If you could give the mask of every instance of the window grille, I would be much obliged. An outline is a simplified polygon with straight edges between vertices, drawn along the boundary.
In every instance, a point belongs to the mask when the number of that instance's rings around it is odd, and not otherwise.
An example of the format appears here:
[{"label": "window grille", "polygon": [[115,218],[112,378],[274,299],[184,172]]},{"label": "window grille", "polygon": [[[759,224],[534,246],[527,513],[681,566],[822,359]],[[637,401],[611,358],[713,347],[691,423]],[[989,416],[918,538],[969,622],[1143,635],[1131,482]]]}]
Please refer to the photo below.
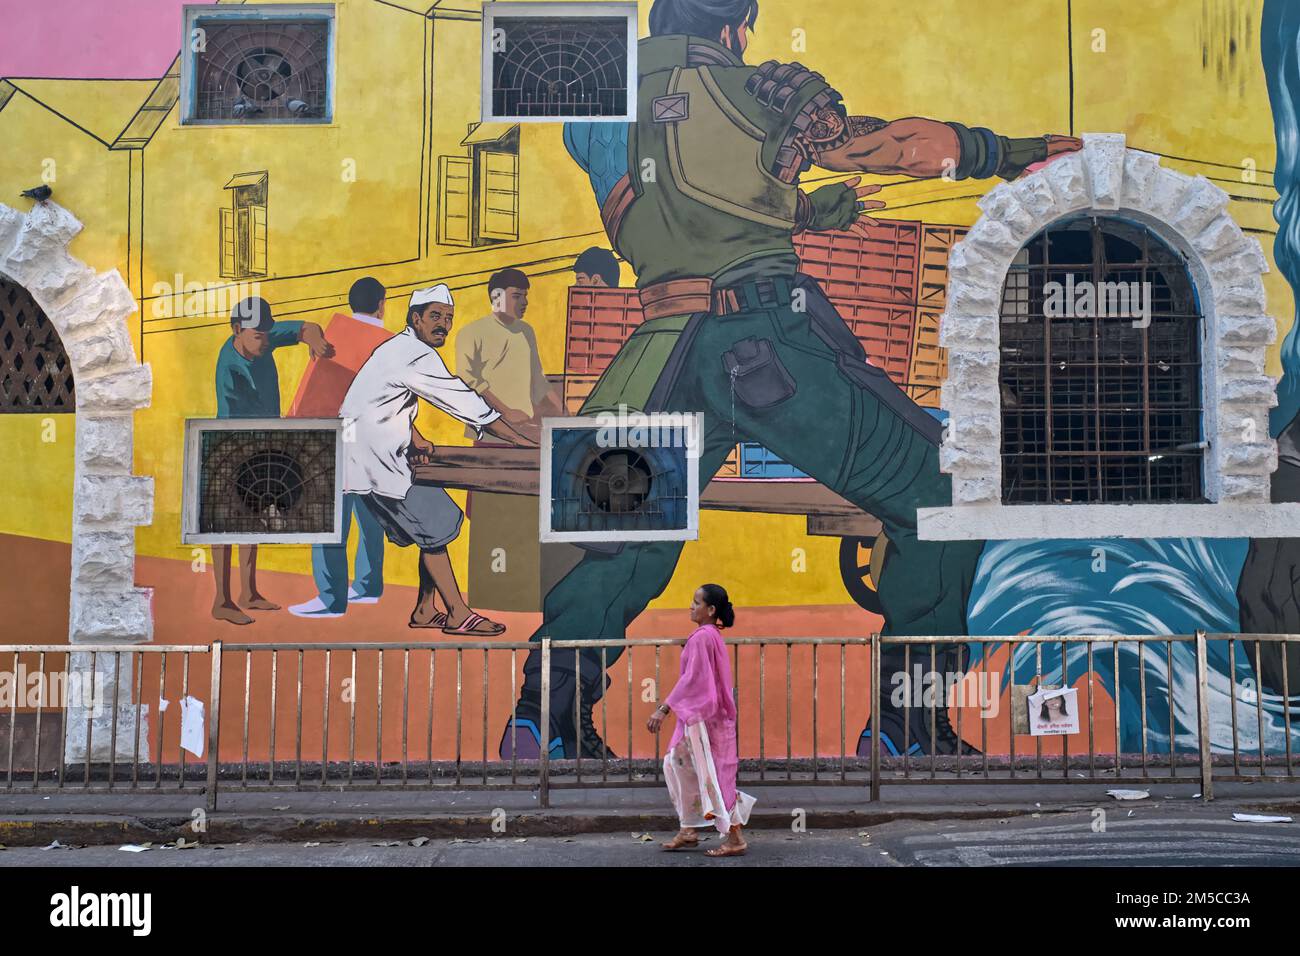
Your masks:
[{"label": "window grille", "polygon": [[199,17],[192,21],[193,31],[203,38],[201,48],[191,53],[191,96],[187,122],[322,122],[331,120],[330,85],[330,18],[319,16],[298,19]]},{"label": "window grille", "polygon": [[1195,290],[1183,259],[1142,225],[1114,218],[1086,216],[1055,223],[1029,241],[1010,268],[1002,293],[1000,361],[1003,503],[1202,502],[1202,458],[1201,315]]},{"label": "window grille", "polygon": [[252,429],[248,430],[210,430],[201,432],[198,485],[198,530],[200,534],[252,534],[270,536],[328,533],[334,531],[336,460],[336,432],[324,429]]},{"label": "window grille", "polygon": [[28,292],[16,284],[0,277],[0,413],[75,412],[75,393],[72,367],[56,329]]},{"label": "window grille", "polygon": [[485,38],[491,94],[486,103],[491,112],[483,119],[554,118],[628,118],[630,109],[631,65],[629,59],[629,22],[627,16],[551,16],[498,13],[492,17]]}]

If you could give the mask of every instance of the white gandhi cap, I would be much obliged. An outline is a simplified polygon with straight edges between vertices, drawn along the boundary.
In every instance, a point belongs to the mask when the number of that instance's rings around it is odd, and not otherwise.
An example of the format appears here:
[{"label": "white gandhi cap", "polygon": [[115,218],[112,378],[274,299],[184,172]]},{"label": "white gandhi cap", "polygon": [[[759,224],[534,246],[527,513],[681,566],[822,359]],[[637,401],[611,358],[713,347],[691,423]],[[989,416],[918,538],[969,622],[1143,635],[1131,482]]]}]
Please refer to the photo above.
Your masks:
[{"label": "white gandhi cap", "polygon": [[446,284],[439,284],[432,287],[414,291],[411,296],[408,309],[420,309],[431,303],[437,303],[449,305],[454,304],[450,289]]}]

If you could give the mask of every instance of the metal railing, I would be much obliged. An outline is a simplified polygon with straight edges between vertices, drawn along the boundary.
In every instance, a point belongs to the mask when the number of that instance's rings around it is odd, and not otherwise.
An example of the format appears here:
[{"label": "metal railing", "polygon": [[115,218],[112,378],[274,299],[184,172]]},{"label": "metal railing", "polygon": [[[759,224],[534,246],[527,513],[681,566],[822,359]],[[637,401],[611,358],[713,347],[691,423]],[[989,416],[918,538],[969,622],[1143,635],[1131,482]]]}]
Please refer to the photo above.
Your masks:
[{"label": "metal railing", "polygon": [[[204,792],[211,810],[220,791],[537,789],[543,807],[554,789],[661,785],[665,741],[644,726],[649,713],[676,680],[682,639],[547,641],[536,643],[506,641],[169,645],[0,645],[0,689],[6,663],[18,693],[0,701],[0,793],[52,790]],[[1197,634],[1181,635],[729,638],[736,699],[739,784],[860,786],[875,801],[883,784],[1196,783],[1207,800],[1217,780],[1295,781],[1286,655],[1300,635]],[[535,758],[521,755],[519,700],[525,658],[534,650],[540,657],[540,727],[561,726],[572,739],[587,718],[605,746],[560,757],[544,741]],[[1015,718],[1028,688],[1076,688],[1080,706],[1078,734],[1027,739]],[[1257,686],[1263,654],[1282,651],[1281,690],[1267,695]],[[565,679],[573,686],[572,713],[552,714],[552,685]],[[893,721],[889,752],[880,735],[859,736],[871,713]],[[76,675],[94,687],[89,697],[65,693]],[[950,661],[959,647],[979,656],[971,663]],[[1239,679],[1238,665],[1256,676]]]}]

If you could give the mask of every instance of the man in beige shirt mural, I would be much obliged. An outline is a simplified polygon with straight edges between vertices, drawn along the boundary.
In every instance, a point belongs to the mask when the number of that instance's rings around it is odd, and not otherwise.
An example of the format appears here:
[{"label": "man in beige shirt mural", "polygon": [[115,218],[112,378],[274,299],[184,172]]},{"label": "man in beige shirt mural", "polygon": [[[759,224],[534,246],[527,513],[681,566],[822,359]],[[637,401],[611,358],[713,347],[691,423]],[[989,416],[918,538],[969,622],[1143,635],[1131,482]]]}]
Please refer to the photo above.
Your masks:
[{"label": "man in beige shirt mural", "polygon": [[[542,370],[534,328],[523,318],[528,306],[529,278],[519,269],[506,269],[492,275],[487,286],[491,313],[463,327],[456,339],[457,374],[512,426],[528,434],[540,430],[540,418],[564,415],[559,397]],[[532,612],[541,608],[537,501],[530,497],[472,492],[467,510],[470,521],[470,600],[488,609]],[[477,445],[496,444],[476,440]],[[471,429],[466,437],[475,437]]]}]

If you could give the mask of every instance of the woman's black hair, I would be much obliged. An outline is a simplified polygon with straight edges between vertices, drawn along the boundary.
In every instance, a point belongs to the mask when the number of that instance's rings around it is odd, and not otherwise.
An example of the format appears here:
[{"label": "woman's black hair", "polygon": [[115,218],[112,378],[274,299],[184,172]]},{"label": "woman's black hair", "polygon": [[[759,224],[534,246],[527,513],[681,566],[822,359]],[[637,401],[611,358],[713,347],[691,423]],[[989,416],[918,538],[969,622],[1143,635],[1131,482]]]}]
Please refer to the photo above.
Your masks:
[{"label": "woman's black hair", "polygon": [[733,627],[735,620],[735,612],[725,589],[719,585],[713,584],[703,584],[700,589],[703,593],[705,605],[715,607],[717,624],[723,628]]},{"label": "woman's black hair", "polygon": [[[1040,720],[1046,721],[1050,721],[1052,718],[1049,712],[1048,701],[1054,698],[1045,698],[1042,702],[1040,712]],[[1061,716],[1069,716],[1065,697],[1061,696],[1054,699],[1059,699],[1061,703]]]},{"label": "woman's black hair", "polygon": [[649,31],[652,36],[665,35],[691,35],[716,40],[725,27],[736,27],[743,24],[752,31],[758,15],[758,0],[654,0],[649,16]]}]

